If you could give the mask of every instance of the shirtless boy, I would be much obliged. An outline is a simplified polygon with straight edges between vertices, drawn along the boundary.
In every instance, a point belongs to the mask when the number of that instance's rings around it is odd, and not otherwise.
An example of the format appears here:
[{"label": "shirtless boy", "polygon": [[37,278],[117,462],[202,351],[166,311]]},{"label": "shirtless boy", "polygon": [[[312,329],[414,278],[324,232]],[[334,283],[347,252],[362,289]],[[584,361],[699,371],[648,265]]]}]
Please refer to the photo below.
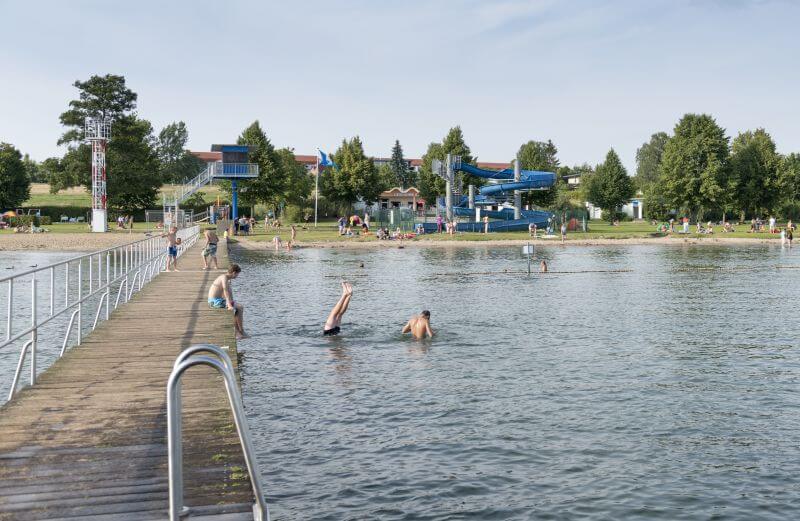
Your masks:
[{"label": "shirtless boy", "polygon": [[205,230],[205,236],[206,244],[202,252],[202,258],[204,266],[203,270],[209,270],[209,257],[213,262],[215,270],[219,269],[216,255],[219,239],[214,230],[215,229],[210,228]]},{"label": "shirtless boy", "polygon": [[230,281],[238,277],[242,269],[236,264],[231,264],[225,273],[216,278],[209,290],[208,295],[208,303],[211,308],[232,310],[234,313],[234,323],[237,339],[241,339],[248,338],[243,328],[243,308],[242,304],[234,302]]},{"label": "shirtless boy", "polygon": [[171,226],[168,233],[164,234],[167,244],[167,263],[166,270],[171,272],[170,268],[171,266],[173,271],[178,271],[177,266],[177,227]]},{"label": "shirtless boy", "polygon": [[426,336],[430,337],[434,334],[430,327],[430,312],[427,310],[423,310],[421,314],[411,318],[403,328],[402,333],[403,334],[410,332],[415,339],[422,339]]}]

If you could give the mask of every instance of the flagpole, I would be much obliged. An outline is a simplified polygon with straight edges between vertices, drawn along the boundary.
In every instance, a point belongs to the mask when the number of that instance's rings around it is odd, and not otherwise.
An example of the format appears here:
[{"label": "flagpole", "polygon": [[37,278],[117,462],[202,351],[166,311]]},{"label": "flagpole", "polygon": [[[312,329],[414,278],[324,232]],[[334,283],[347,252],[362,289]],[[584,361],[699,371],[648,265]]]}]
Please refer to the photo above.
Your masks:
[{"label": "flagpole", "polygon": [[316,158],[316,165],[315,188],[315,199],[314,226],[316,229],[318,218],[318,201],[319,189],[318,185],[319,177],[319,167],[320,169],[319,160],[319,152]]}]

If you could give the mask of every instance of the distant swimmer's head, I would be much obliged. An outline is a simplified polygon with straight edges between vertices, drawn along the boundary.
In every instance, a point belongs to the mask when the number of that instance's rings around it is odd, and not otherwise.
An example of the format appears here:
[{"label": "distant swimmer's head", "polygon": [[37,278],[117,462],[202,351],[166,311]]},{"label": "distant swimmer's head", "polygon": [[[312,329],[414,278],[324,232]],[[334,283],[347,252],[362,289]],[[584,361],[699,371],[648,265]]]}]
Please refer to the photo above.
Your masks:
[{"label": "distant swimmer's head", "polygon": [[422,317],[429,320],[430,318],[430,311],[428,310],[423,310],[421,314]]}]

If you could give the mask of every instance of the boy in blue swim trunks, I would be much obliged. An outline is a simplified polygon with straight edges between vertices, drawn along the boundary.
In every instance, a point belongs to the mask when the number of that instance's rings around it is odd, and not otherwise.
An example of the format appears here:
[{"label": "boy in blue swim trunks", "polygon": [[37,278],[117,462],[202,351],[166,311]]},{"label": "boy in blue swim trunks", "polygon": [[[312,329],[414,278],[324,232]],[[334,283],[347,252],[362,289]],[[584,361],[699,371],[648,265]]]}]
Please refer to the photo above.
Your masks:
[{"label": "boy in blue swim trunks", "polygon": [[166,271],[178,271],[177,266],[177,248],[178,244],[177,231],[177,227],[171,226],[168,233],[164,235],[167,243],[167,262]]},{"label": "boy in blue swim trunks", "polygon": [[231,280],[237,278],[242,269],[236,264],[231,264],[226,273],[216,278],[209,290],[208,295],[208,303],[211,308],[232,310],[234,313],[234,325],[237,339],[249,338],[243,328],[243,305],[234,301],[230,283]]}]

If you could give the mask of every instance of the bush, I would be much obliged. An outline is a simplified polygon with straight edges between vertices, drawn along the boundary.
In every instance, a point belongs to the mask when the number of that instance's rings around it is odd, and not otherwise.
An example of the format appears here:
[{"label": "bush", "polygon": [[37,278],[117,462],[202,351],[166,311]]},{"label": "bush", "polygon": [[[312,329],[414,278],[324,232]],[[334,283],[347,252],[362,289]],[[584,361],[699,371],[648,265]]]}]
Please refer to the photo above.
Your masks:
[{"label": "bush", "polygon": [[624,212],[620,211],[615,211],[609,216],[609,211],[603,210],[601,215],[601,219],[608,222],[612,222],[615,220],[622,222],[627,221],[631,221],[632,218]]},{"label": "bush", "polygon": [[287,224],[292,223],[300,223],[304,222],[304,218],[306,211],[302,208],[298,206],[292,205],[287,205],[283,210],[282,220]]},{"label": "bush", "polygon": [[12,217],[8,218],[8,223],[13,227],[22,226],[29,227],[32,225],[38,226],[39,219],[34,215],[19,215],[21,216]]}]

